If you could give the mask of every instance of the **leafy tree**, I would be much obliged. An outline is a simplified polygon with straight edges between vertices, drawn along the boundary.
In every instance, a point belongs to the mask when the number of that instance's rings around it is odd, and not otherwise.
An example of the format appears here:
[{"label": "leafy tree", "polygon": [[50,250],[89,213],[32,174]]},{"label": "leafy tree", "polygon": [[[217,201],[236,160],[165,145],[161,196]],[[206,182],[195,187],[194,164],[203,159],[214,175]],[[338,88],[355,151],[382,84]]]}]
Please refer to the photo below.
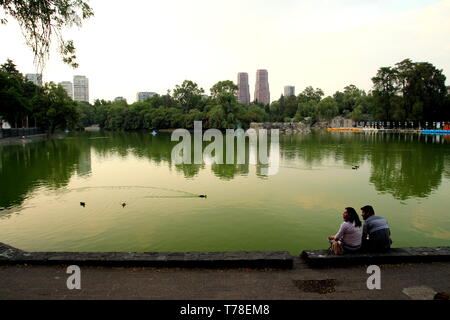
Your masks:
[{"label": "leafy tree", "polygon": [[181,85],[177,85],[174,91],[173,96],[176,102],[178,102],[183,112],[186,113],[201,104],[202,100],[202,95],[204,94],[204,90],[195,83],[189,80],[185,80]]},{"label": "leafy tree", "polygon": [[225,119],[225,113],[221,105],[216,105],[211,108],[211,109],[207,114],[207,122],[210,128],[226,128],[228,125]]},{"label": "leafy tree", "polygon": [[352,84],[353,85],[346,86],[344,89],[344,98],[343,102],[344,104],[342,112],[343,114],[350,115],[351,113],[354,109],[361,101],[365,95],[366,95],[364,91],[359,89],[354,85]]},{"label": "leafy tree", "polygon": [[16,67],[12,61],[10,59],[0,67],[0,115],[14,127],[16,127],[18,122],[27,114],[27,104],[24,98],[23,86],[24,80],[23,76],[17,71]]},{"label": "leafy tree", "polygon": [[111,104],[109,108],[108,107],[107,117],[105,121],[105,126],[107,129],[118,130],[124,130],[126,129],[126,125],[124,120],[128,107],[126,101],[116,101]]},{"label": "leafy tree", "polygon": [[381,67],[378,71],[376,76],[371,79],[374,85],[373,93],[375,101],[375,119],[380,120],[389,120],[393,119],[392,115],[393,105],[393,100],[398,90],[397,77],[398,71],[390,67]]},{"label": "leafy tree", "polygon": [[284,97],[284,104],[283,108],[284,112],[283,113],[285,117],[295,117],[293,116],[297,113],[298,107],[298,101],[297,97],[293,96],[287,96],[289,97]]},{"label": "leafy tree", "polygon": [[143,123],[143,118],[139,112],[139,110],[138,105],[134,104],[130,106],[125,108],[124,116],[123,121],[123,129],[126,130],[137,130],[142,129]]},{"label": "leafy tree", "polygon": [[315,117],[316,114],[315,113],[317,109],[318,102],[315,100],[310,100],[308,101],[299,103],[297,111],[297,114],[303,118],[310,117]]},{"label": "leafy tree", "polygon": [[205,114],[197,109],[191,109],[189,113],[185,115],[184,120],[184,128],[189,129],[193,129],[194,127],[194,122],[197,121],[202,121],[207,118],[206,117]]},{"label": "leafy tree", "polygon": [[59,42],[59,48],[64,62],[75,68],[79,66],[76,62],[75,48],[73,41],[64,39],[61,32],[63,28],[70,27],[74,25],[80,27],[83,20],[93,16],[93,11],[86,1],[80,0],[48,0],[44,1],[34,0],[0,0],[0,4],[6,17],[0,18],[0,22],[5,25],[8,21],[7,18],[9,16],[17,20],[21,28],[27,44],[32,50],[35,56],[35,62],[42,70],[48,57],[51,43],[54,34]]},{"label": "leafy tree", "polygon": [[227,80],[225,81],[221,81],[217,83],[210,89],[211,93],[211,97],[207,101],[207,105],[205,106],[205,110],[207,121],[206,125],[212,128],[224,129],[237,127],[237,125],[241,125],[245,117],[245,107],[237,101],[236,93],[239,88],[231,81]]},{"label": "leafy tree", "polygon": [[368,121],[372,120],[373,116],[372,115],[374,107],[374,105],[373,101],[374,101],[373,97],[370,93],[367,95],[365,95],[360,98],[357,105],[353,110],[351,114],[351,118],[355,121]]},{"label": "leafy tree", "polygon": [[211,98],[219,100],[222,99],[225,101],[231,101],[234,99],[230,97],[235,97],[237,100],[236,95],[238,88],[239,87],[232,82],[233,81],[228,80],[224,81],[221,81],[217,83],[210,89],[211,94]]},{"label": "leafy tree", "polygon": [[319,88],[314,89],[312,86],[307,86],[309,87],[305,88],[303,92],[299,94],[298,98],[299,100],[299,102],[307,102],[311,100],[313,100],[317,102],[321,102],[320,101],[324,95],[324,92]]},{"label": "leafy tree", "polygon": [[429,120],[438,120],[443,112],[447,90],[445,84],[446,79],[441,70],[436,69],[432,64],[425,62],[415,63],[408,59],[406,59],[395,65],[398,72],[397,80],[399,89],[402,94],[406,116],[406,120],[418,121]]},{"label": "leafy tree", "polygon": [[99,125],[101,127],[106,127],[106,122],[108,115],[109,108],[112,103],[104,100],[100,100],[98,99],[94,101],[94,111],[95,109],[94,123]]},{"label": "leafy tree", "polygon": [[408,58],[396,64],[394,68],[388,67],[384,67],[378,70],[376,77],[372,78],[374,85],[373,95],[375,100],[375,108],[374,112],[376,117],[381,120],[412,121],[437,121],[446,114],[445,103],[447,92],[445,85],[446,78],[443,74],[441,70],[436,69],[432,64],[425,62],[413,62]]},{"label": "leafy tree", "polygon": [[16,77],[22,80],[23,80],[23,75],[17,70],[16,66],[12,60],[11,59],[7,59],[6,63],[2,64],[0,68],[1,71],[11,76]]},{"label": "leafy tree", "polygon": [[338,110],[336,101],[331,97],[326,97],[317,104],[317,114],[320,119],[330,120],[338,114]]},{"label": "leafy tree", "polygon": [[283,116],[282,113],[282,103],[281,105],[280,101],[274,101],[270,104],[269,109],[269,113],[270,121],[275,122],[282,121]]},{"label": "leafy tree", "polygon": [[260,105],[250,104],[248,108],[243,116],[243,120],[244,122],[247,126],[252,122],[266,122],[269,118],[267,113],[266,112],[263,107],[259,106]]},{"label": "leafy tree", "polygon": [[79,110],[76,103],[68,96],[66,91],[60,85],[50,82],[43,87],[44,95],[36,96],[33,100],[33,111],[40,126],[48,128],[48,132],[52,134],[54,133],[56,128],[64,129],[67,128],[75,129],[79,122],[80,116]]},{"label": "leafy tree", "polygon": [[77,105],[78,111],[80,115],[79,123],[79,127],[82,128],[90,126],[96,123],[96,113],[94,107],[87,102],[77,102]]},{"label": "leafy tree", "polygon": [[169,128],[170,126],[170,120],[168,116],[168,112],[166,108],[162,107],[153,110],[152,114],[152,118],[151,122],[152,128]]}]

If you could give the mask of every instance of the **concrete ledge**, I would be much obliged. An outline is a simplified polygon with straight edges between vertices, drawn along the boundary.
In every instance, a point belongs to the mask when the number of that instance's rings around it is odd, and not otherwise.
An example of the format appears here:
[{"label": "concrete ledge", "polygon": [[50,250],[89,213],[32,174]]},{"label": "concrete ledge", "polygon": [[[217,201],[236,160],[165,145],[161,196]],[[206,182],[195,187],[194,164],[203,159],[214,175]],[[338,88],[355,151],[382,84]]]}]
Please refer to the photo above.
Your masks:
[{"label": "concrete ledge", "polygon": [[141,253],[119,252],[25,252],[7,245],[0,243],[0,265],[22,264],[39,265],[79,265],[102,266],[135,266],[158,267],[201,268],[270,268],[289,269],[293,267],[293,257],[287,251],[261,252],[213,252],[209,253],[201,252],[170,252],[166,253],[162,252],[145,252]]},{"label": "concrete ledge", "polygon": [[417,262],[427,262],[450,261],[450,247],[432,247],[428,248],[424,247],[418,247],[414,248],[392,248],[388,253],[352,253],[341,255],[330,254],[327,250],[304,250],[301,255],[304,260],[309,264],[316,266],[354,265],[369,264],[391,264]]}]

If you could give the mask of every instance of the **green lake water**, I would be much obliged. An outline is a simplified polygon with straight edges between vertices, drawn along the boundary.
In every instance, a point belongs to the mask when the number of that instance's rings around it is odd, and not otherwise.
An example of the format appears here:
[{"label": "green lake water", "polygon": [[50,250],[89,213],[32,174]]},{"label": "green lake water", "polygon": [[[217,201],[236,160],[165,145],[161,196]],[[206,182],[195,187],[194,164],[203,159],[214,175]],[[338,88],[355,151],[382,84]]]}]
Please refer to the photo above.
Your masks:
[{"label": "green lake water", "polygon": [[[171,160],[171,150],[176,143],[170,141],[170,134],[98,132],[71,134],[65,138],[0,146],[0,241],[27,251],[238,251],[285,250],[297,255],[301,250],[328,248],[326,237],[336,233],[342,220],[342,211],[347,205],[357,209],[368,204],[374,206],[376,214],[388,218],[395,247],[450,245],[450,137],[413,134],[358,133],[317,133],[280,136],[280,160],[278,174],[263,176],[260,165],[175,165]],[[359,170],[352,170],[352,165],[360,165]],[[198,198],[199,194],[207,194],[207,198]],[[81,207],[79,202],[86,202],[86,207]]]}]

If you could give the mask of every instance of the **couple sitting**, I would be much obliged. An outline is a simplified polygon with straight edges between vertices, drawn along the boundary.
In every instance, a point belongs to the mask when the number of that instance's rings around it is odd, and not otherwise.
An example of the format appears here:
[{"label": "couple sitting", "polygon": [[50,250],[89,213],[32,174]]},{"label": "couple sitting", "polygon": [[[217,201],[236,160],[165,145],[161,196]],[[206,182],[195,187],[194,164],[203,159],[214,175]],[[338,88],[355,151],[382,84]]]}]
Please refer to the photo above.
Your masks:
[{"label": "couple sitting", "polygon": [[349,207],[345,208],[343,215],[344,222],[342,223],[338,232],[335,236],[329,236],[328,238],[331,244],[331,250],[336,254],[341,254],[359,251],[380,252],[385,252],[389,250],[392,243],[390,236],[390,230],[386,220],[380,216],[376,216],[372,206],[365,206],[361,208],[362,216],[365,222],[363,228],[360,219],[354,208]]}]

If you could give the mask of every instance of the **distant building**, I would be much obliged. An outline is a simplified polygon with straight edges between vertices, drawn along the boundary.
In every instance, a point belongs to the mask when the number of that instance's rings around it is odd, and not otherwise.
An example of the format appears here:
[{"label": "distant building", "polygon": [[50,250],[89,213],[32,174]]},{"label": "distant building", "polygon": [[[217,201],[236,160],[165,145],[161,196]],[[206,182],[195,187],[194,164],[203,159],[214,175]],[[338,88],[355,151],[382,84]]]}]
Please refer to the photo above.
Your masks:
[{"label": "distant building", "polygon": [[72,82],[68,81],[63,81],[59,83],[65,90],[70,98],[73,99],[73,86]]},{"label": "distant building", "polygon": [[42,86],[42,74],[26,74],[26,78],[27,80],[32,82],[37,86]]},{"label": "distant building", "polygon": [[449,94],[450,96],[450,86],[445,87],[447,88],[447,94]]},{"label": "distant building", "polygon": [[73,99],[76,101],[80,101],[89,102],[89,79],[84,76],[75,75],[73,81]]},{"label": "distant building", "polygon": [[115,102],[124,101],[126,102],[126,99],[125,98],[120,96],[121,97],[116,97],[114,100]]},{"label": "distant building", "polygon": [[262,103],[266,105],[270,104],[270,94],[268,78],[268,71],[266,70],[257,70],[256,80],[255,91],[255,101]]},{"label": "distant building", "polygon": [[250,104],[250,95],[249,88],[248,73],[240,72],[242,73],[238,73],[238,81],[237,79],[238,90],[237,97],[239,102],[243,104]]},{"label": "distant building", "polygon": [[136,100],[139,102],[142,102],[155,95],[157,94],[154,92],[138,92],[136,96]]},{"label": "distant building", "polygon": [[295,86],[285,86],[284,89],[284,96],[287,97],[291,96],[295,96]]}]

